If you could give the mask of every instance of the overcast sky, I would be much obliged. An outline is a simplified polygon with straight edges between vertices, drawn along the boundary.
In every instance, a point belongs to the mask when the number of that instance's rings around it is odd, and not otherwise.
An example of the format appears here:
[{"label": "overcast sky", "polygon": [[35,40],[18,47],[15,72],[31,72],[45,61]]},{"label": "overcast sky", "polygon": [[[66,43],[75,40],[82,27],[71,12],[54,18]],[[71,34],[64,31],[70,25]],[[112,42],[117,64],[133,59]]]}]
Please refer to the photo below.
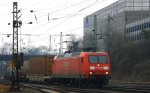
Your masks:
[{"label": "overcast sky", "polygon": [[[21,30],[22,35],[23,34],[31,34],[31,36],[22,36],[23,41],[26,45],[29,40],[36,43],[46,41],[44,42],[48,42],[44,44],[46,45],[50,45],[48,43],[49,39],[49,35],[52,35],[52,43],[58,43],[54,40],[57,39],[59,39],[59,37],[53,35],[59,35],[61,31],[64,34],[70,34],[83,35],[83,19],[85,16],[97,11],[106,6],[118,0],[0,0],[0,26],[0,41],[1,45],[5,42],[9,42],[12,40],[12,36],[11,36],[8,38],[4,35],[1,34],[12,34],[12,19],[13,17],[11,12],[13,11],[13,2],[18,2],[18,9],[22,11],[21,12],[19,15],[21,15],[21,18],[18,20],[22,20],[23,23],[21,29],[19,29],[19,34]],[[33,22],[33,24],[28,24],[29,22]],[[41,35],[39,36],[32,36],[34,35]],[[11,25],[8,25],[8,23],[11,23]],[[30,12],[32,10],[35,12]]]}]

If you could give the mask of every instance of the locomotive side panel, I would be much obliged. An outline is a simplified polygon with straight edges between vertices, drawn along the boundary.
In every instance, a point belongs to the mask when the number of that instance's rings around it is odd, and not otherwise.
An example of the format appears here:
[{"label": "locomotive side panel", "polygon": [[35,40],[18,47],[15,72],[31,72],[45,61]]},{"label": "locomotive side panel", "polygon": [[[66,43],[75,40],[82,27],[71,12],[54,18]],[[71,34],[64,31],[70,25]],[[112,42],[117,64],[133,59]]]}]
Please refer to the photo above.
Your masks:
[{"label": "locomotive side panel", "polygon": [[62,61],[60,60],[54,60],[54,63],[52,69],[52,73],[54,77],[62,77],[63,73],[62,74],[63,70],[62,65]]},{"label": "locomotive side panel", "polygon": [[82,67],[83,69],[83,64],[81,58],[77,57],[78,58],[73,58],[69,59],[69,63],[68,61],[69,65],[69,71],[68,72],[71,78],[81,78],[83,76],[83,72],[82,74],[83,70]]},{"label": "locomotive side panel", "polygon": [[53,74],[55,77],[66,78],[78,78],[82,76],[83,76],[83,63],[81,59],[82,58],[76,57],[72,58],[67,58],[54,60],[53,70]]}]

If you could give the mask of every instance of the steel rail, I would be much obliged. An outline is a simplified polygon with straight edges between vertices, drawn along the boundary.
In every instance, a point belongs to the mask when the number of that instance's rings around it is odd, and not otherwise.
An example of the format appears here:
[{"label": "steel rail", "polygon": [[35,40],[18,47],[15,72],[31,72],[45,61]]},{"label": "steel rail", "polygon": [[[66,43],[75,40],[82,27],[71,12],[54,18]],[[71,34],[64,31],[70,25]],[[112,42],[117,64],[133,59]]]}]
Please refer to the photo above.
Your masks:
[{"label": "steel rail", "polygon": [[123,93],[121,92],[126,93],[134,93],[132,92],[137,93],[150,93],[150,86],[146,86],[145,88],[145,86],[141,87],[143,86],[139,87],[134,85],[134,87],[131,83],[132,86],[122,85],[121,86],[114,84],[116,85],[111,84],[107,86],[104,86],[100,88],[87,87],[89,88],[85,87],[79,87],[63,86],[57,86],[59,85],[55,86],[47,85],[31,84],[26,84],[28,85],[23,85],[31,88],[34,88],[42,92],[43,93],[48,93],[53,90],[54,91],[60,92],[63,93],[75,92],[78,93],[117,93],[115,92],[120,93],[118,92]]}]

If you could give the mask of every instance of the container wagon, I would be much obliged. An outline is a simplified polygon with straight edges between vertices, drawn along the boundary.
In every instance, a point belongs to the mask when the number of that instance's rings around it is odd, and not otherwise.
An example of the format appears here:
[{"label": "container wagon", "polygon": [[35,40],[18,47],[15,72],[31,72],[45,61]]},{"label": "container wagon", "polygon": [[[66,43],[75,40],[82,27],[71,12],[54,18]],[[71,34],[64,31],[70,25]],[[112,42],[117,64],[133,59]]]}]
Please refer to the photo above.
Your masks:
[{"label": "container wagon", "polygon": [[29,81],[41,81],[39,82],[44,81],[48,78],[51,77],[52,73],[52,67],[54,55],[50,55],[52,56],[45,56],[35,57],[30,59],[27,65],[29,66],[25,68],[27,68],[26,73],[27,76],[25,77],[27,77]]}]

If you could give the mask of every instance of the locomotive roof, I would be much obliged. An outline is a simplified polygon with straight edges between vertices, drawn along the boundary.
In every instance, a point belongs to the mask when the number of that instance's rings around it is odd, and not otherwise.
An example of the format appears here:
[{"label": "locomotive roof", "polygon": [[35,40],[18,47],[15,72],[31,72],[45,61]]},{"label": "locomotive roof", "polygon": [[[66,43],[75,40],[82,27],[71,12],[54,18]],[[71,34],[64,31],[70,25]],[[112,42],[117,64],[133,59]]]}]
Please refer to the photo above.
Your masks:
[{"label": "locomotive roof", "polygon": [[65,58],[69,57],[80,56],[82,54],[83,55],[89,53],[87,54],[100,53],[106,54],[106,52],[75,52],[73,53],[67,53],[62,55],[58,55],[54,58],[56,59],[57,58]]},{"label": "locomotive roof", "polygon": [[79,56],[81,52],[75,52],[73,53],[68,53],[61,55],[57,55],[57,57],[64,58],[68,57]]}]

